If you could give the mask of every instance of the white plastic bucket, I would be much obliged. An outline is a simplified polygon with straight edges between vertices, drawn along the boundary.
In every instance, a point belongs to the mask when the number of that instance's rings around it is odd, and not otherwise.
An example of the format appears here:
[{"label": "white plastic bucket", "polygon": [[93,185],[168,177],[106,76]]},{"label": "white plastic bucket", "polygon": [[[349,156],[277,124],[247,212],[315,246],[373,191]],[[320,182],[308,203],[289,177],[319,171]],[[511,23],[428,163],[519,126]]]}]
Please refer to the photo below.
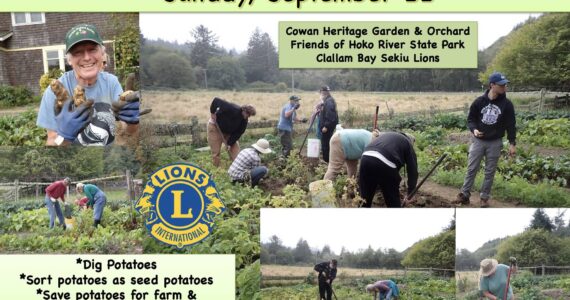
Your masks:
[{"label": "white plastic bucket", "polygon": [[307,152],[307,157],[316,158],[320,157],[319,156],[320,150],[320,140],[318,139],[308,139]]}]

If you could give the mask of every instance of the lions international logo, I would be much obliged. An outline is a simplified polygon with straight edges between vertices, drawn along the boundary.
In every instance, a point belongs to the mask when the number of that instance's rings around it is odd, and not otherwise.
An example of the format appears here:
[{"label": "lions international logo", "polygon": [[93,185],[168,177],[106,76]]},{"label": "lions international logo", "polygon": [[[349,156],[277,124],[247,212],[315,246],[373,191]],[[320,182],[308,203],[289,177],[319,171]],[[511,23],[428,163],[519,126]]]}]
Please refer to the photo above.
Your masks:
[{"label": "lions international logo", "polygon": [[180,248],[200,242],[211,233],[214,217],[222,213],[225,209],[216,189],[215,184],[211,179],[209,174],[194,165],[183,163],[179,163],[163,167],[151,175],[136,205],[136,210],[145,217],[145,224],[151,235],[160,241],[170,245],[174,245]]}]

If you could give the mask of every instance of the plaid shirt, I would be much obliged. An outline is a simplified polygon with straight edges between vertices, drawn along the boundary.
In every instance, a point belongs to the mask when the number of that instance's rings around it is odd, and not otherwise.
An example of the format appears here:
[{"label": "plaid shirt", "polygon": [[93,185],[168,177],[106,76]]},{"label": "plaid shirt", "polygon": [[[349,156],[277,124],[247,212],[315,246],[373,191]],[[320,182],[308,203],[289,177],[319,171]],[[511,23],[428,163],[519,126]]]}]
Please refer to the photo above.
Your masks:
[{"label": "plaid shirt", "polygon": [[246,173],[250,172],[254,168],[260,165],[261,161],[257,150],[253,148],[246,148],[240,152],[229,168],[228,173],[232,180],[244,180],[246,176]]}]

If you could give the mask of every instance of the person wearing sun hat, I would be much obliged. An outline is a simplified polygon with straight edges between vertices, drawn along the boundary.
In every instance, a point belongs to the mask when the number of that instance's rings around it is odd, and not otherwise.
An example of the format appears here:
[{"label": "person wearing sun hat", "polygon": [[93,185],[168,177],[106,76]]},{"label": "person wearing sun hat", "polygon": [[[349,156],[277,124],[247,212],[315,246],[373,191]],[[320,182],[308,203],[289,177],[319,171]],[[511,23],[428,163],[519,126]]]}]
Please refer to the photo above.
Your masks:
[{"label": "person wearing sun hat", "polygon": [[516,152],[516,127],[515,110],[513,105],[506,95],[507,85],[509,81],[506,76],[498,72],[493,72],[489,78],[489,87],[482,96],[478,97],[471,105],[467,120],[467,124],[471,134],[471,143],[469,150],[467,171],[462,188],[456,198],[452,203],[460,205],[469,205],[471,193],[471,189],[475,181],[476,175],[480,168],[481,161],[485,158],[484,178],[480,192],[481,207],[489,207],[488,203],[495,174],[503,145],[502,139],[506,131],[509,144],[509,155],[514,156]]},{"label": "person wearing sun hat", "polygon": [[[136,133],[138,126],[140,101],[119,102],[119,96],[124,92],[118,79],[115,75],[102,71],[106,53],[104,43],[96,27],[89,24],[79,24],[70,29],[65,36],[65,45],[66,61],[73,68],[58,79],[69,94],[68,100],[64,102],[63,108],[57,115],[55,109],[56,95],[49,85],[43,95],[38,113],[36,125],[47,130],[47,138],[46,145],[62,145],[74,143],[85,145],[104,145],[114,141],[115,129],[115,118],[128,124],[126,131],[130,134]],[[73,109],[72,97],[77,86],[83,87],[86,99],[95,101],[92,107],[88,101]],[[112,107],[119,104],[120,106]]]},{"label": "person wearing sun hat", "polygon": [[289,102],[282,107],[279,120],[277,127],[280,140],[282,147],[282,153],[286,158],[292,149],[293,145],[292,139],[293,125],[296,122],[307,122],[307,118],[299,119],[297,116],[297,111],[300,106],[299,102],[301,98],[295,95],[289,96]]},{"label": "person wearing sun hat", "polygon": [[261,161],[260,154],[267,154],[273,152],[270,148],[269,143],[266,139],[260,139],[255,143],[250,146],[252,147],[241,150],[229,168],[228,173],[231,178],[233,183],[239,182],[249,184],[254,187],[259,184],[260,181],[269,171],[267,167],[261,165]]},{"label": "person wearing sun hat", "polygon": [[[503,299],[505,294],[505,287],[506,289],[509,273],[509,266],[503,264],[499,264],[497,259],[487,258],[480,261],[480,266],[479,275],[480,279],[479,284],[479,289],[483,296],[484,296],[488,299],[494,300]],[[514,300],[512,288],[509,283],[508,290],[507,300]],[[511,258],[513,266],[512,273],[516,272],[516,259]]]}]

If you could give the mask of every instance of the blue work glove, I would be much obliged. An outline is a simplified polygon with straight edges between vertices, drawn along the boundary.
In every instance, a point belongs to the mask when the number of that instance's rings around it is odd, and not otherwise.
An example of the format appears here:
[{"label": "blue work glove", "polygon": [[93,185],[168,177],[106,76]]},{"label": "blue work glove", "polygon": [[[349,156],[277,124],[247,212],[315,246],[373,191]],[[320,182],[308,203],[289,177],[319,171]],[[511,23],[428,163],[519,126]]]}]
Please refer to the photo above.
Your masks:
[{"label": "blue work glove", "polygon": [[138,124],[140,117],[140,92],[134,92],[126,97],[126,101],[117,101],[112,104],[112,107],[118,120],[124,121],[128,124]]},{"label": "blue work glove", "polygon": [[57,127],[57,131],[58,135],[64,138],[65,140],[73,142],[76,138],[79,132],[89,124],[91,117],[91,108],[93,104],[93,101],[87,101],[79,106],[74,110],[71,109],[73,104],[72,100],[68,100],[64,102],[61,112],[56,117]]}]

